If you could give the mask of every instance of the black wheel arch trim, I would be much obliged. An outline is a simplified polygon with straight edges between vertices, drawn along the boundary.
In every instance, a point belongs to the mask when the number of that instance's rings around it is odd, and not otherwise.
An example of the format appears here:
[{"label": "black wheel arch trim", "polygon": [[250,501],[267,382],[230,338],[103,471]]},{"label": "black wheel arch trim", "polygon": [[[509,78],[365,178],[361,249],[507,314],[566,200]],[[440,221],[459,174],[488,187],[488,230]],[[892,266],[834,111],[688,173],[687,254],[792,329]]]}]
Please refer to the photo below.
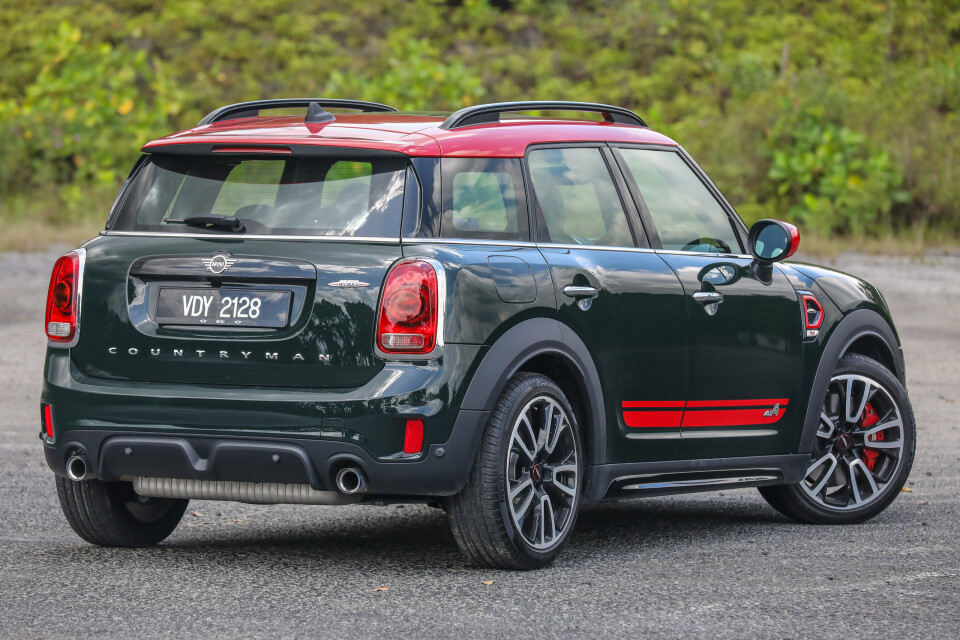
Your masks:
[{"label": "black wheel arch trim", "polygon": [[812,450],[822,405],[831,378],[840,360],[857,340],[868,336],[877,338],[885,344],[895,365],[894,375],[905,385],[905,369],[903,356],[896,334],[888,321],[877,312],[869,309],[860,309],[847,314],[837,325],[832,332],[823,350],[810,392],[803,430],[798,453],[810,453]]},{"label": "black wheel arch trim", "polygon": [[524,364],[541,355],[557,355],[571,365],[577,374],[579,389],[585,404],[584,410],[588,424],[582,425],[588,456],[585,461],[587,465],[603,463],[606,450],[606,422],[603,395],[598,372],[588,348],[574,331],[557,320],[548,318],[534,318],[523,321],[506,331],[492,346],[477,369],[465,393],[461,408],[465,410],[490,411],[510,378],[522,368]]}]

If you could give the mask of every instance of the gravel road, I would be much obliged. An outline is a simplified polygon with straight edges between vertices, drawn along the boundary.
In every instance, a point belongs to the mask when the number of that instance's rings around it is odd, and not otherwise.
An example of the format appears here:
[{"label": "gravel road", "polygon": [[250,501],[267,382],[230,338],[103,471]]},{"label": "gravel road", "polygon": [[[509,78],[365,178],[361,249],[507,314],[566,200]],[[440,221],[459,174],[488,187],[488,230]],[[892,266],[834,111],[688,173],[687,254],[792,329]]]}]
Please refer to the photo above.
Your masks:
[{"label": "gravel road", "polygon": [[835,266],[874,281],[887,295],[905,345],[909,388],[919,425],[919,445],[909,487],[883,515],[866,524],[846,527],[805,526],[789,522],[766,505],[755,490],[746,489],[589,507],[582,513],[572,542],[556,564],[540,572],[514,573],[477,570],[464,566],[441,511],[422,506],[302,507],[193,502],[183,523],[160,548],[144,550],[110,550],[90,546],[75,536],[62,516],[37,437],[43,353],[42,308],[54,254],[0,255],[0,635],[7,637],[451,637],[712,637],[716,638],[959,637],[960,633],[960,299],[957,289],[960,255],[925,259],[844,256]]}]

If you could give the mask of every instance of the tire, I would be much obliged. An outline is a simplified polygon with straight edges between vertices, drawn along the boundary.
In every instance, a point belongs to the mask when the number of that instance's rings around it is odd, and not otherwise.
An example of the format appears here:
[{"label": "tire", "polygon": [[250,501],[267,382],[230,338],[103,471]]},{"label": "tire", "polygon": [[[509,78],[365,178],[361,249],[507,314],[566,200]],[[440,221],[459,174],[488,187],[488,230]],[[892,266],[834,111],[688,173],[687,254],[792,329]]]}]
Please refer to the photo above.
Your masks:
[{"label": "tire", "polygon": [[188,505],[188,500],[144,497],[135,493],[130,482],[106,482],[98,480],[76,481],[56,475],[57,492],[63,512],[72,529],[83,539],[93,544],[108,547],[145,547],[155,545],[169,536],[179,523]]},{"label": "tire", "polygon": [[[565,394],[552,380],[543,375],[520,372],[508,382],[488,420],[472,471],[464,490],[447,500],[446,508],[453,535],[461,551],[477,566],[496,569],[529,570],[546,566],[558,556],[569,539],[578,515],[583,483],[583,456],[579,426]],[[514,491],[514,499],[509,498],[509,490]]]},{"label": "tire", "polygon": [[841,359],[828,388],[806,477],[796,484],[761,487],[759,492],[777,511],[799,522],[822,524],[853,524],[869,520],[887,508],[899,494],[907,479],[913,463],[916,445],[916,428],[913,410],[905,389],[898,379],[879,362],[858,354],[850,354]]}]

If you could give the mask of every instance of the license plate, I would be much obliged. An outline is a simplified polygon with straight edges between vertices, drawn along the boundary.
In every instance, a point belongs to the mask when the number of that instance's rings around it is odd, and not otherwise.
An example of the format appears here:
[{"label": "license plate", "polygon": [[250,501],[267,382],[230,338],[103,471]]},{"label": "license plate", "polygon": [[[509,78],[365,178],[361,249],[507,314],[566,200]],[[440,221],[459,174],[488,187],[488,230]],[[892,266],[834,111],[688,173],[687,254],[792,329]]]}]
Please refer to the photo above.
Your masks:
[{"label": "license plate", "polygon": [[176,289],[164,288],[160,290],[155,322],[163,324],[207,326],[256,327],[287,327],[292,292],[237,289]]}]

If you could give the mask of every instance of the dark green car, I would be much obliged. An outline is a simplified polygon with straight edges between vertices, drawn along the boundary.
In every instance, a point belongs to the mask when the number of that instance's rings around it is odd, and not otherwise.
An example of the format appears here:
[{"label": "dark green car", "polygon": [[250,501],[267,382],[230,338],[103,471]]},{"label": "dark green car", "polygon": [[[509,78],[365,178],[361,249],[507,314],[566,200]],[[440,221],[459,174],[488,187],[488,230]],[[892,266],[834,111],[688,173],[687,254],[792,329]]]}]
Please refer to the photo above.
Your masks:
[{"label": "dark green car", "polygon": [[[789,224],[765,219],[748,230],[706,175],[674,141],[652,131],[628,109],[584,103],[507,103],[470,107],[446,117],[402,112],[375,103],[307,99],[244,103],[215,110],[196,127],[147,144],[111,210],[105,232],[56,262],[49,292],[41,438],[67,520],[83,539],[104,546],[153,545],[172,533],[191,498],[263,503],[323,504],[425,502],[445,507],[458,545],[476,565],[518,569],[541,567],[555,558],[571,535],[581,503],[756,485],[773,507],[796,520],[818,523],[857,523],[880,513],[897,495],[911,470],[916,438],[899,341],[882,294],[862,280],[819,267],[781,262],[797,249],[800,234]],[[593,113],[595,120],[530,117],[532,112]],[[268,110],[295,108],[302,115],[263,115]]]}]

